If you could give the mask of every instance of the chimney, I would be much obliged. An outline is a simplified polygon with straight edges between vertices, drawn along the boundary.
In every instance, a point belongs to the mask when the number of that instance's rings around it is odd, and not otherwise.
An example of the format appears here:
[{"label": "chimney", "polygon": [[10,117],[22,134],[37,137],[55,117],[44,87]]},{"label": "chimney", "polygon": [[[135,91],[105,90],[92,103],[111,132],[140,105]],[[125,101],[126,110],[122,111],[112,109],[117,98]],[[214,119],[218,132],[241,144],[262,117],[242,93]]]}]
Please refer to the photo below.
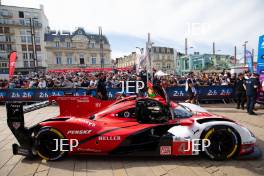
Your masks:
[{"label": "chimney", "polygon": [[[44,5],[42,4],[40,4],[40,10],[44,11]],[[0,0],[0,1],[1,1],[2,0]]]}]

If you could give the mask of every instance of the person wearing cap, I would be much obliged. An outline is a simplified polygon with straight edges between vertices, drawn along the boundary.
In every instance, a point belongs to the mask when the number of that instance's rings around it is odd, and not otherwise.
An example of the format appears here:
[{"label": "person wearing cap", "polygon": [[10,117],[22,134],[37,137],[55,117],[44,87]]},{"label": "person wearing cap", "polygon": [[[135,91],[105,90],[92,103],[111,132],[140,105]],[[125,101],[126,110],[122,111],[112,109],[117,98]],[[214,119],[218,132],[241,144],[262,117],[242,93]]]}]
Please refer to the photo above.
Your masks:
[{"label": "person wearing cap", "polygon": [[247,112],[251,115],[258,115],[253,111],[256,99],[257,91],[257,89],[259,85],[258,80],[256,78],[256,74],[252,74],[249,78],[245,80],[244,86],[246,90],[247,102]]},{"label": "person wearing cap", "polygon": [[234,87],[235,87],[235,93],[237,100],[237,107],[235,108],[240,109],[240,106],[242,110],[244,110],[244,106],[246,97],[246,92],[244,87],[244,83],[245,81],[244,77],[242,73],[241,72],[238,76],[238,78],[236,79]]}]

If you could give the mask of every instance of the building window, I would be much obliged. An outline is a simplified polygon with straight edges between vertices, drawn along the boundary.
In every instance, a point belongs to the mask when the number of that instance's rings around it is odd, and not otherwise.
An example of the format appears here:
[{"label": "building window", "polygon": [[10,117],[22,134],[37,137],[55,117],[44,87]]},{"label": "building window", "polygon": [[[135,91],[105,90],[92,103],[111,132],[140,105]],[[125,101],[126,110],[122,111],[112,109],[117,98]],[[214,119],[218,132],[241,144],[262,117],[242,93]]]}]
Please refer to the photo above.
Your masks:
[{"label": "building window", "polygon": [[0,50],[3,51],[5,50],[5,44],[0,44]]},{"label": "building window", "polygon": [[35,43],[40,44],[40,37],[35,37]]},{"label": "building window", "polygon": [[7,63],[2,63],[2,67],[5,68],[7,67]]},{"label": "building window", "polygon": [[32,43],[32,37],[31,36],[27,36],[27,43]]},{"label": "building window", "polygon": [[34,59],[34,57],[33,53],[29,53],[29,59]]},{"label": "building window", "polygon": [[23,59],[26,60],[28,59],[28,57],[27,53],[23,53]]},{"label": "building window", "polygon": [[27,37],[25,36],[21,36],[21,41],[22,43],[26,43],[27,41]]},{"label": "building window", "polygon": [[6,37],[6,41],[9,42],[11,41],[11,36],[7,35]]},{"label": "building window", "polygon": [[23,11],[19,11],[19,18],[24,18],[24,12]]},{"label": "building window", "polygon": [[5,42],[5,36],[4,35],[0,35],[0,40],[1,42]]},{"label": "building window", "polygon": [[92,65],[95,65],[96,63],[96,58],[94,56],[92,59]]},{"label": "building window", "polygon": [[95,43],[93,41],[91,44],[91,48],[95,48]]},{"label": "building window", "polygon": [[7,44],[6,47],[6,49],[9,53],[12,49],[11,44]]},{"label": "building window", "polygon": [[70,48],[70,42],[67,42],[66,45],[67,48]]},{"label": "building window", "polygon": [[67,64],[71,65],[72,63],[72,57],[71,56],[67,56]]},{"label": "building window", "polygon": [[85,64],[84,59],[83,57],[80,57],[80,63],[81,65]]},{"label": "building window", "polygon": [[35,66],[34,61],[30,61],[30,67],[34,67]]},{"label": "building window", "polygon": [[62,64],[61,56],[60,55],[56,55],[56,64]]},{"label": "building window", "polygon": [[59,41],[56,41],[55,43],[55,47],[58,48],[59,48],[59,44],[60,45]]},{"label": "building window", "polygon": [[185,70],[188,70],[189,68],[189,60],[185,60]]},{"label": "building window", "polygon": [[28,65],[28,61],[24,61],[24,67],[30,67]]}]

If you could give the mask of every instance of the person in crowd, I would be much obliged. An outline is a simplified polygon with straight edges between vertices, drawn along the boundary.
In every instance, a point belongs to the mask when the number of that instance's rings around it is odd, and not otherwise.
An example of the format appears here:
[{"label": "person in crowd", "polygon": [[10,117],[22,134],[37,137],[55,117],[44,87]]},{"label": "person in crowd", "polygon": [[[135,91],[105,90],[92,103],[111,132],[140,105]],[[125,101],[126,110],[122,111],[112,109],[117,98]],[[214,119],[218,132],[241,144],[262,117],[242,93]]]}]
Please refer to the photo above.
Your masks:
[{"label": "person in crowd", "polygon": [[106,80],[105,76],[101,73],[98,75],[99,80],[98,81],[96,90],[97,94],[97,97],[101,99],[102,100],[107,100],[108,98],[107,96],[106,83],[105,84]]},{"label": "person in crowd", "polygon": [[38,87],[41,88],[46,88],[46,81],[42,78],[40,78],[40,82],[38,83]]},{"label": "person in crowd", "polygon": [[48,79],[47,80],[47,86],[46,84],[47,88],[53,88],[54,86],[54,81],[50,78]]},{"label": "person in crowd", "polygon": [[65,88],[73,88],[74,86],[73,81],[72,80],[68,78],[68,79],[65,80],[65,82],[63,82],[62,86],[63,84]]},{"label": "person in crowd", "polygon": [[[251,77],[247,77],[249,78],[245,80],[245,82],[244,86],[246,90],[247,102],[247,112],[251,115],[258,115],[253,111],[256,99],[257,93],[257,88],[259,87],[259,83],[256,78],[256,74],[254,72]],[[249,75],[250,74],[246,75],[249,76]]]},{"label": "person in crowd", "polygon": [[93,89],[91,88],[96,88],[97,84],[97,81],[95,77],[93,76],[90,81],[89,86],[89,88]]},{"label": "person in crowd", "polygon": [[240,106],[242,110],[244,110],[244,106],[246,98],[246,92],[244,86],[245,78],[244,80],[244,75],[241,73],[240,73],[236,81],[235,82],[235,86],[234,84],[235,89],[235,93],[237,101],[237,107],[235,108],[240,109]]},{"label": "person in crowd", "polygon": [[191,71],[188,76],[185,85],[186,83],[185,87],[185,91],[186,91],[188,95],[188,100],[187,98],[186,102],[191,103],[195,103],[195,100],[196,90],[194,86],[194,82],[192,78],[193,77],[193,73]]},{"label": "person in crowd", "polygon": [[29,84],[28,88],[32,88],[34,85],[34,80],[31,78],[29,78]]}]

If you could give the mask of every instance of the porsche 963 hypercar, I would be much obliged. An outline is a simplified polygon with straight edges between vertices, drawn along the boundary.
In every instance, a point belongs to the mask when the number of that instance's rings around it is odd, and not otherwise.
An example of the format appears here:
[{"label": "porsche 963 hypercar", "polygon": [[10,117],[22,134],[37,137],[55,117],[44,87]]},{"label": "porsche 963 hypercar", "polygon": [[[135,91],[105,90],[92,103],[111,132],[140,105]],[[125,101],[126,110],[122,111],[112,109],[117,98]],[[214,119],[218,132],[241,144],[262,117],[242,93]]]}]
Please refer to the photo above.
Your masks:
[{"label": "porsche 963 hypercar", "polygon": [[67,155],[79,154],[84,155],[129,155],[152,156],[164,156],[197,155],[202,154],[213,160],[224,160],[236,157],[251,157],[255,158],[261,156],[261,151],[255,146],[256,138],[250,130],[232,120],[212,113],[199,106],[187,103],[175,103],[159,96],[152,98],[147,98],[132,96],[113,101],[104,101],[88,96],[59,96],[55,97],[49,97],[49,102],[57,102],[60,108],[60,113],[57,117],[52,117],[33,126],[29,127],[25,127],[23,110],[23,104],[14,102],[7,103],[7,122],[9,127],[16,138],[19,144],[13,144],[13,153],[30,157],[38,156],[46,160],[57,160]]}]

